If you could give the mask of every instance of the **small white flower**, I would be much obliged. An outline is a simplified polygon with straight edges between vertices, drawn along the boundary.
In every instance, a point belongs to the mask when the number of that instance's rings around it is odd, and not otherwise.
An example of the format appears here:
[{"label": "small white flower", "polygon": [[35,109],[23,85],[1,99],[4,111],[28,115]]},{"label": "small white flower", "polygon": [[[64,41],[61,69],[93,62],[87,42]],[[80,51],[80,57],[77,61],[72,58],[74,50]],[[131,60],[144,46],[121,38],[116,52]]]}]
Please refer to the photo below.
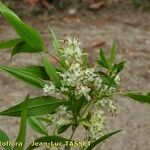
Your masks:
[{"label": "small white flower", "polygon": [[68,65],[74,61],[77,62],[81,62],[81,59],[84,54],[82,50],[80,49],[78,40],[69,38],[65,41],[64,46],[61,51],[63,58],[64,56],[67,60],[67,65]]},{"label": "small white flower", "polygon": [[62,105],[58,107],[57,110],[60,110],[58,111],[62,114],[66,113],[67,107]]},{"label": "small white flower", "polygon": [[116,91],[116,88],[114,87],[110,87],[108,91],[106,92],[108,93],[112,93]]},{"label": "small white flower", "polygon": [[53,83],[51,81],[50,85],[46,84],[43,88],[43,92],[46,94],[51,94],[55,93],[55,87]]},{"label": "small white flower", "polygon": [[97,89],[100,89],[102,86],[102,79],[100,77],[96,77],[94,81],[94,84]]},{"label": "small white flower", "polygon": [[84,95],[85,97],[85,99],[86,97],[88,101],[91,100],[91,96],[90,98],[89,93],[91,89],[86,86],[81,85],[77,87],[77,91],[79,95]]},{"label": "small white flower", "polygon": [[115,79],[114,80],[118,86],[120,83],[120,79],[119,75],[116,75]]},{"label": "small white flower", "polygon": [[75,70],[79,68],[80,68],[80,64],[78,63],[74,63],[70,66],[70,70]]},{"label": "small white flower", "polygon": [[93,81],[94,81],[94,80],[96,76],[95,72],[95,68],[87,68],[84,72],[85,79],[90,82]]},{"label": "small white flower", "polygon": [[52,120],[51,118],[53,124],[57,126],[61,126],[67,123],[70,118],[72,117],[70,111],[68,111],[66,106],[62,105],[60,106],[56,109],[56,113],[52,114],[51,116]]},{"label": "small white flower", "polygon": [[45,93],[49,93],[50,91],[49,85],[46,84],[43,88],[43,92]]},{"label": "small white flower", "polygon": [[67,92],[69,90],[68,87],[65,87],[63,86],[59,89],[63,92]]},{"label": "small white flower", "polygon": [[91,111],[93,112],[90,120],[90,128],[89,133],[90,131],[90,137],[93,139],[98,139],[102,134],[103,124],[104,120],[103,116],[103,112],[98,110],[94,110],[96,111]]},{"label": "small white flower", "polygon": [[115,115],[117,112],[117,108],[113,103],[111,99],[105,99],[98,101],[98,103],[96,104],[100,104],[100,106],[104,107],[102,108],[107,108],[108,106],[109,111],[113,114],[111,115]]}]

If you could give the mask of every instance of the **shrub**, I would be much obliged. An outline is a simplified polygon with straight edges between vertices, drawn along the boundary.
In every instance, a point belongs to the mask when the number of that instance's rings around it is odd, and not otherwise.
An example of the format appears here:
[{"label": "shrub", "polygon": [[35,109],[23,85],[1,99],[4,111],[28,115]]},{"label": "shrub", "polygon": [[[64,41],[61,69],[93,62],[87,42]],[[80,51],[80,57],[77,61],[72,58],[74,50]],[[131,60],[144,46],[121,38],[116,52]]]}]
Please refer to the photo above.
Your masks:
[{"label": "shrub", "polygon": [[[0,12],[8,21],[18,34],[18,38],[2,42],[0,44],[0,49],[12,48],[11,53],[12,57],[17,54],[25,52],[32,53],[37,53],[41,55],[41,65],[39,66],[13,67],[5,65],[0,65],[0,69],[19,79],[37,88],[43,89],[43,95],[37,95],[37,97],[32,98],[28,95],[23,102],[4,111],[0,112],[1,116],[21,117],[19,134],[14,144],[2,145],[7,150],[13,149],[16,150],[21,150],[25,149],[26,129],[28,123],[34,131],[40,133],[41,136],[28,146],[26,149],[29,150],[42,146],[49,148],[48,146],[52,146],[51,143],[58,145],[50,148],[60,149],[63,145],[65,150],[70,150],[72,145],[77,145],[79,149],[90,150],[94,148],[98,144],[115,134],[121,131],[120,130],[106,134],[103,128],[104,126],[104,120],[105,112],[108,111],[115,115],[117,110],[112,99],[113,95],[118,95],[127,96],[137,101],[150,103],[150,93],[132,92],[123,92],[119,90],[120,79],[119,78],[119,74],[122,70],[124,66],[124,60],[118,63],[115,61],[116,55],[116,43],[114,43],[111,49],[110,56],[106,57],[103,50],[101,49],[95,65],[91,67],[88,61],[88,54],[84,52],[84,50],[80,48],[80,44],[78,40],[69,38],[59,41],[52,29],[51,31],[53,48],[56,50],[56,57],[49,53],[45,46],[40,34],[30,26],[25,23],[13,12],[0,2]],[[79,126],[83,126],[86,136],[84,140],[87,144],[83,144],[79,141],[75,141],[73,137],[74,133]],[[0,142],[6,142],[10,141],[9,137],[0,129]],[[69,138],[64,137],[63,134],[70,127],[72,131]],[[51,56],[58,61],[58,65],[56,68],[50,61]],[[54,131],[50,134],[46,126],[52,126]]]}]

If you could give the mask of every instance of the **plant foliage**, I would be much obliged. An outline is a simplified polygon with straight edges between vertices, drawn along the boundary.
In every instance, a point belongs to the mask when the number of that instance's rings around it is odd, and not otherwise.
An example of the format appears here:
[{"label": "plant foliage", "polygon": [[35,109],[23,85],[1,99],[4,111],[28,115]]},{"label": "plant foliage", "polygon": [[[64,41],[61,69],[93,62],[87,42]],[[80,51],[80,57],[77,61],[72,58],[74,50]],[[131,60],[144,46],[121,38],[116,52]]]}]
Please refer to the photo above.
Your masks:
[{"label": "plant foliage", "polygon": [[[22,102],[1,112],[0,113],[1,116],[19,117],[21,119],[20,124],[20,129],[16,141],[23,144],[20,146],[3,146],[7,150],[30,150],[44,145],[41,144],[25,146],[26,140],[27,124],[36,132],[38,133],[39,137],[33,142],[40,143],[58,142],[62,144],[55,148],[59,149],[63,148],[66,150],[72,149],[71,145],[66,145],[66,141],[78,145],[78,149],[90,150],[103,141],[104,141],[120,131],[120,130],[106,134],[104,130],[104,115],[106,115],[105,110],[109,111],[110,113],[115,114],[117,110],[111,97],[115,95],[127,96],[136,101],[144,103],[150,103],[150,93],[134,92],[123,92],[119,89],[120,81],[119,74],[124,68],[125,61],[116,62],[117,45],[115,41],[110,51],[110,55],[106,56],[103,49],[100,50],[96,63],[93,67],[90,67],[87,55],[79,46],[78,40],[69,38],[59,41],[51,28],[50,30],[52,37],[52,43],[57,55],[54,56],[48,52],[44,45],[43,40],[39,32],[32,27],[21,20],[13,11],[8,8],[0,1],[0,12],[6,19],[18,34],[18,38],[0,42],[0,49],[6,49],[11,48],[11,56],[24,52],[41,54],[41,65],[37,66],[32,65],[23,67],[21,66],[15,67],[4,65],[0,65],[0,71],[3,71],[13,76],[19,80],[21,80],[32,86],[37,87],[44,92],[36,97],[30,98],[29,96]],[[87,135],[85,138],[87,142],[90,141],[90,145],[79,145],[79,143],[74,141],[74,136],[76,129],[80,126],[83,128]],[[0,142],[10,141],[9,137],[0,129]],[[65,138],[62,134],[71,128],[71,133],[69,138]],[[55,58],[58,63],[57,68],[51,61],[51,57]],[[48,127],[55,130],[49,132]]]}]

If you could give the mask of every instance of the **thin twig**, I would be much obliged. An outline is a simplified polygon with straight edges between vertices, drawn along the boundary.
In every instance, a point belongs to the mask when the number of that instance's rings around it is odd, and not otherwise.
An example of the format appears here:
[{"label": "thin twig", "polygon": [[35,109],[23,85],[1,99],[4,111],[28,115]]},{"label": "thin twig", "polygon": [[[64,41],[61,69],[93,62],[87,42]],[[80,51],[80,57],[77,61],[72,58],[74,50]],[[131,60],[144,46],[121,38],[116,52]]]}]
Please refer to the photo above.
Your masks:
[{"label": "thin twig", "polygon": [[48,52],[46,50],[46,53],[54,59],[60,64],[64,67],[65,67],[57,58]]},{"label": "thin twig", "polygon": [[109,94],[106,94],[106,96],[117,95],[125,95],[129,93],[129,94],[140,93],[146,93],[150,92],[150,91],[126,91],[120,92],[122,91],[113,93]]}]

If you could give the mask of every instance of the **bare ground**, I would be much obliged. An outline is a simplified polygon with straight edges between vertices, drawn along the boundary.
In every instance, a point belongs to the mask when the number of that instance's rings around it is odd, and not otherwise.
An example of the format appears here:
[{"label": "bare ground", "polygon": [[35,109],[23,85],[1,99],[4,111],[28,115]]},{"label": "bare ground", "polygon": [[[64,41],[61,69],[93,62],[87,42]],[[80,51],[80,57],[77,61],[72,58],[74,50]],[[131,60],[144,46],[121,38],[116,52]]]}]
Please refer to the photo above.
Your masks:
[{"label": "bare ground", "polygon": [[[119,10],[111,9],[105,9],[96,14],[90,13],[82,13],[81,15],[71,16],[64,14],[59,15],[59,13],[51,16],[43,15],[37,17],[29,16],[24,19],[37,28],[42,34],[48,47],[50,48],[50,42],[49,38],[48,27],[52,26],[60,39],[65,35],[71,35],[77,37],[79,36],[80,41],[84,42],[84,47],[89,47],[95,43],[104,41],[104,43],[101,47],[105,48],[107,53],[115,39],[119,44],[118,53],[118,60],[122,59],[127,61],[124,71],[121,74],[121,88],[126,90],[139,91],[146,91],[150,89],[150,49],[149,51],[150,43],[150,15],[148,12],[144,12],[124,9]],[[98,150],[150,150],[150,109],[149,105],[136,102],[127,98],[115,97],[119,110],[117,117],[109,117],[106,124],[108,127],[108,131],[112,131],[121,129],[124,130],[96,148]],[[19,102],[29,93],[34,96],[36,94],[41,93],[41,91],[35,90],[19,81],[16,80],[8,75],[1,73],[0,76],[0,99],[1,111]],[[32,54],[21,54],[14,56],[12,63],[10,60],[10,53],[8,49],[7,51],[1,51],[0,58],[0,64],[10,64],[16,66],[21,65],[36,64],[40,62],[39,56]],[[5,130],[13,140],[16,137],[19,126],[19,120],[15,118],[0,117],[0,128]],[[0,18],[0,40],[16,37],[15,33],[9,25]],[[96,59],[98,52],[98,48],[93,49],[88,49],[91,63]],[[31,132],[29,128],[28,137],[28,141],[38,136]],[[81,137],[80,131],[77,131],[75,137]]]}]

